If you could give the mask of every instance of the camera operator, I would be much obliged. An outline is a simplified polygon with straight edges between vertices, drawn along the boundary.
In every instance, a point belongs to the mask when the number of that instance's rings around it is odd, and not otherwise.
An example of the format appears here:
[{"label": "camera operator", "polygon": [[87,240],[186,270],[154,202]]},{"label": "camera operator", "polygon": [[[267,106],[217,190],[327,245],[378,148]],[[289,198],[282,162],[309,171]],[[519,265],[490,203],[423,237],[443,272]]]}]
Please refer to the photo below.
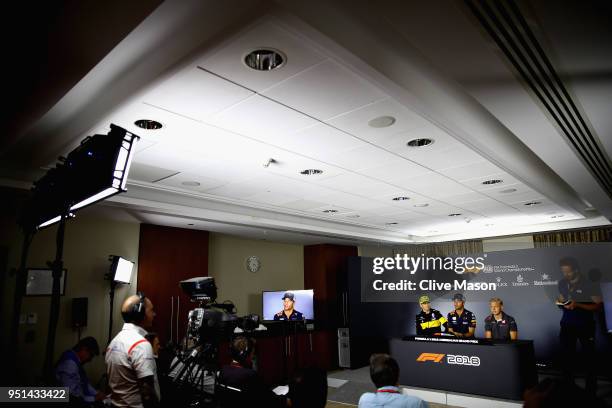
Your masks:
[{"label": "camera operator", "polygon": [[111,402],[114,407],[135,407],[139,408],[156,406],[160,402],[159,387],[156,374],[156,365],[151,345],[144,336],[148,333],[145,329],[151,327],[155,314],[153,304],[142,292],[129,297],[124,301],[121,310],[125,323],[122,329],[110,343],[107,349],[105,359],[107,366],[108,383],[111,390]]},{"label": "camera operator", "polygon": [[285,407],[285,397],[280,397],[273,393],[264,383],[257,373],[252,367],[253,363],[252,361],[254,354],[254,341],[248,338],[241,336],[237,336],[230,344],[230,352],[233,359],[230,365],[226,365],[221,369],[218,380],[219,385],[218,390],[222,407],[243,407],[250,406],[255,401],[262,406],[271,407]]}]

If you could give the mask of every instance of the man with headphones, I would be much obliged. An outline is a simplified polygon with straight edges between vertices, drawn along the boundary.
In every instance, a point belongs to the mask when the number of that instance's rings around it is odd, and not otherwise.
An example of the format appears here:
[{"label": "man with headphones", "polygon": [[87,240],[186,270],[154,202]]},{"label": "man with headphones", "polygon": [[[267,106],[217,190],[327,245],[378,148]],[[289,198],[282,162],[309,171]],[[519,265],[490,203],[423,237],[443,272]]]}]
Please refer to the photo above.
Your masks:
[{"label": "man with headphones", "polygon": [[122,329],[109,344],[106,350],[105,361],[107,366],[108,384],[111,390],[111,402],[114,407],[141,407],[145,408],[158,405],[160,397],[156,371],[156,365],[151,345],[144,336],[148,333],[145,329],[151,327],[155,314],[153,304],[141,291],[135,295],[129,296],[122,305],[121,312],[125,322]]},{"label": "man with headphones", "polygon": [[[219,374],[217,391],[221,393],[221,402],[226,404],[222,406],[245,406],[239,402],[257,402],[266,407],[285,407],[285,400],[272,392],[264,383],[257,373],[253,368],[254,342],[252,339],[242,336],[238,336],[231,341],[230,346],[230,353],[233,360],[230,365],[223,366]],[[231,394],[231,398],[226,397]]]}]

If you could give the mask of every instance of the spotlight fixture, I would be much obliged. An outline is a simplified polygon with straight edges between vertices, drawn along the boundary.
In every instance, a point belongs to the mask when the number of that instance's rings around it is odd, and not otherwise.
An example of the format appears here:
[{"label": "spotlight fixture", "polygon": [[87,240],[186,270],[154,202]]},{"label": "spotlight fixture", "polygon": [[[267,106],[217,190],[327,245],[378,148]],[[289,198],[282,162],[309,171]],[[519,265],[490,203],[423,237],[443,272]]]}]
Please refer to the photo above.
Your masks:
[{"label": "spotlight fixture", "polygon": [[414,207],[419,208],[424,208],[429,206],[429,204],[427,203],[423,203],[419,204],[415,204]]},{"label": "spotlight fixture", "polygon": [[383,128],[392,126],[396,121],[395,117],[389,116],[380,116],[369,121],[368,124],[370,127],[377,128]]},{"label": "spotlight fixture", "polygon": [[454,217],[463,215],[460,213],[452,213],[447,215],[450,217]]},{"label": "spotlight fixture", "polygon": [[54,167],[48,171],[41,179],[34,183],[32,198],[26,207],[20,221],[21,225],[28,230],[42,228],[60,221],[62,216],[69,216],[72,212],[126,190],[129,169],[134,151],[134,143],[139,137],[111,123],[108,135],[99,135],[89,136],[82,141],[80,145],[71,152]]},{"label": "spotlight fixture", "polygon": [[286,58],[280,51],[272,49],[257,49],[246,55],[243,62],[251,69],[259,71],[269,71],[280,68],[284,65]]},{"label": "spotlight fixture", "polygon": [[532,201],[530,202],[524,203],[525,206],[533,206],[541,204],[541,202],[539,201]]},{"label": "spotlight fixture", "polygon": [[434,143],[434,140],[429,138],[419,138],[411,140],[406,144],[410,147],[414,147],[415,148],[428,146]]},{"label": "spotlight fixture", "polygon": [[331,214],[339,212],[337,211],[339,210],[331,209],[327,209],[322,211],[324,212],[322,213],[326,213]]},{"label": "spotlight fixture", "polygon": [[300,174],[305,175],[318,175],[323,173],[323,171],[319,169],[305,169],[300,172]]},{"label": "spotlight fixture", "polygon": [[517,191],[517,189],[515,188],[510,188],[502,190],[501,189],[500,193],[505,194],[513,193]]},{"label": "spotlight fixture", "polygon": [[405,201],[410,199],[409,197],[405,196],[400,196],[392,198],[393,201]]},{"label": "spotlight fixture", "polygon": [[197,187],[201,185],[202,184],[196,181],[185,181],[181,183],[181,184],[188,187]]},{"label": "spotlight fixture", "polygon": [[491,180],[486,180],[481,183],[481,184],[486,185],[490,185],[499,184],[503,182],[503,180],[499,179],[489,179]]},{"label": "spotlight fixture", "polygon": [[147,130],[156,130],[162,128],[163,126],[161,123],[154,120],[145,119],[141,119],[134,122],[134,124],[138,127]]}]

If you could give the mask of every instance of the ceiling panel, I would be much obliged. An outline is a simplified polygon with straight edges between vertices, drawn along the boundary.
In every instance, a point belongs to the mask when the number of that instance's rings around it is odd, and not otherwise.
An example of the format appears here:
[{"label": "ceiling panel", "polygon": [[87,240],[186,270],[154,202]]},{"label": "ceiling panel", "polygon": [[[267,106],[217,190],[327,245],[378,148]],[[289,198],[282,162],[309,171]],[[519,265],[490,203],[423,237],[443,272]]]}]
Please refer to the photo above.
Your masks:
[{"label": "ceiling panel", "polygon": [[139,163],[134,163],[130,166],[129,175],[129,180],[138,180],[142,181],[153,182],[170,176],[176,173],[176,171],[157,167]]},{"label": "ceiling panel", "polygon": [[298,74],[286,81],[263,92],[267,96],[291,107],[321,120],[326,120],[342,113],[350,111],[387,97],[384,93],[366,81],[334,61],[327,60],[314,67]]},{"label": "ceiling panel", "polygon": [[[272,20],[268,19],[242,32],[226,41],[216,50],[211,55],[207,55],[195,62],[202,67],[255,91],[260,92],[275,84],[285,80],[306,69],[323,61],[325,57],[311,47],[307,46],[304,40],[275,24]],[[282,67],[269,71],[256,71],[244,65],[244,58],[249,52],[260,48],[280,50],[286,57],[286,62]]]},{"label": "ceiling panel", "polygon": [[338,130],[325,124],[321,123],[305,128],[285,137],[281,143],[282,147],[301,154],[319,159],[323,159],[351,149],[367,147],[367,144],[344,132]]},{"label": "ceiling panel", "polygon": [[[381,163],[385,163],[398,160],[397,156],[378,147],[366,144],[359,147],[339,152],[330,152],[326,149],[321,150],[319,157],[326,162],[354,171],[361,171],[375,167],[379,167]],[[387,173],[379,173],[381,176],[386,177]],[[372,176],[369,171],[365,173]]]},{"label": "ceiling panel", "polygon": [[396,190],[396,187],[390,185],[379,181],[373,180],[357,174],[352,173],[348,173],[320,181],[319,184],[330,188],[351,193],[365,197],[370,197],[380,195],[388,194]]},{"label": "ceiling panel", "polygon": [[429,174],[430,170],[418,164],[396,156],[394,158],[377,164],[361,171],[371,177],[394,184],[394,180],[401,180],[427,174]]},{"label": "ceiling panel", "polygon": [[460,182],[476,178],[494,174],[502,173],[502,170],[488,161],[481,161],[479,162],[471,163],[459,166],[437,169],[436,171],[441,174]]},{"label": "ceiling panel", "polygon": [[[358,137],[373,143],[377,144],[392,135],[428,125],[427,121],[417,114],[408,109],[393,99],[388,98],[362,107],[327,120],[326,122],[338,128],[348,132]],[[372,127],[368,125],[369,121],[384,116],[391,116],[396,120],[391,126],[385,127]]]},{"label": "ceiling panel", "polygon": [[189,190],[197,192],[204,192],[209,189],[222,186],[222,185],[227,184],[223,181],[202,176],[191,173],[181,173],[165,178],[156,183],[157,184],[169,186],[186,190]]},{"label": "ceiling panel", "polygon": [[288,136],[300,129],[317,124],[317,121],[289,108],[261,96],[255,95],[228,109],[221,112],[210,119],[210,123],[225,129],[244,135],[281,147]]},{"label": "ceiling panel", "polygon": [[421,176],[403,179],[393,182],[396,184],[418,193],[421,195],[433,198],[441,198],[468,193],[472,190],[452,180],[433,172]]},{"label": "ceiling panel", "polygon": [[204,120],[211,115],[235,104],[253,95],[253,92],[195,67],[191,67],[177,73],[148,92],[141,98],[144,102],[175,113],[198,120]]}]

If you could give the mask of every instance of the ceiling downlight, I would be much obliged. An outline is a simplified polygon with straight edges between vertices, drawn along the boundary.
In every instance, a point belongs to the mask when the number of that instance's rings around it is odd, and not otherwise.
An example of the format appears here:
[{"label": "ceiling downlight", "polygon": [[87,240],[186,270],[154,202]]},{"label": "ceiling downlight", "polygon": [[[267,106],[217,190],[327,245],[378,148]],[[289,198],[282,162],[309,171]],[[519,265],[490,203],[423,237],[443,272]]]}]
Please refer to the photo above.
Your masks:
[{"label": "ceiling downlight", "polygon": [[434,143],[434,140],[429,138],[416,138],[418,139],[413,139],[407,142],[407,146],[414,148],[425,147],[430,145]]},{"label": "ceiling downlight", "polygon": [[162,128],[163,126],[161,123],[154,120],[146,119],[141,119],[134,122],[134,124],[138,127],[147,130],[157,130]]},{"label": "ceiling downlight", "polygon": [[299,174],[311,176],[312,175],[319,175],[323,173],[323,170],[317,169],[306,169],[299,172],[301,173]]},{"label": "ceiling downlight", "polygon": [[277,50],[263,48],[252,51],[244,57],[244,62],[246,66],[254,70],[261,71],[271,71],[282,67],[286,62],[286,58],[284,54]]}]

